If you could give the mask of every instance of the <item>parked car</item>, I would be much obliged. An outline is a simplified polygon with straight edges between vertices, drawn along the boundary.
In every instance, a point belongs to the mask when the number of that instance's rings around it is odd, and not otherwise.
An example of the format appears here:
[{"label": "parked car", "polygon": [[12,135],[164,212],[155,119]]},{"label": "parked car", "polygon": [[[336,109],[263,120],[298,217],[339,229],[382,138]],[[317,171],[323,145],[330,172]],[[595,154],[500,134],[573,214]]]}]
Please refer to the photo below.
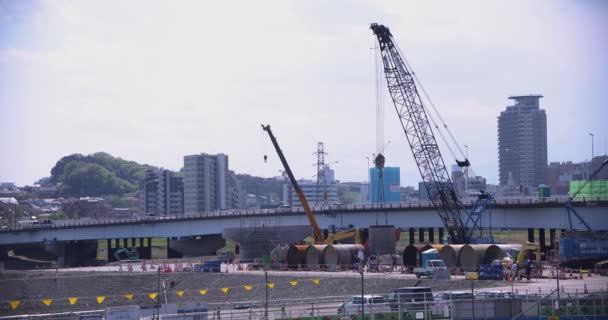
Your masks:
[{"label": "parked car", "polygon": [[476,299],[517,299],[521,297],[519,295],[509,291],[484,291],[482,292],[478,292],[475,296]]},{"label": "parked car", "polygon": [[434,301],[437,302],[446,302],[464,300],[472,299],[474,295],[470,292],[458,291],[453,291],[451,292],[445,292],[439,293],[434,296]]},{"label": "parked car", "polygon": [[338,307],[337,314],[339,316],[347,316],[360,313],[362,312],[362,309],[366,313],[384,313],[391,312],[391,309],[386,298],[382,296],[378,295],[364,295],[363,298],[359,295],[360,296],[350,296],[346,297],[345,301]]},{"label": "parked car", "polygon": [[425,303],[433,302],[433,295],[431,287],[403,287],[392,290],[387,297],[392,311],[399,311],[399,304],[401,304],[401,309],[402,311],[409,306],[419,305],[423,305]]}]

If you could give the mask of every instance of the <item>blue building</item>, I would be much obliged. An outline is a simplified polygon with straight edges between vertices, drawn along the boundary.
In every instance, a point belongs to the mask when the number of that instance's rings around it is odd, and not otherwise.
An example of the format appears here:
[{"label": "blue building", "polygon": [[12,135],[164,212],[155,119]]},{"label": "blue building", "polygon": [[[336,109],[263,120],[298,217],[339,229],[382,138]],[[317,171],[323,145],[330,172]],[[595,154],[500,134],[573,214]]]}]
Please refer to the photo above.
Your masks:
[{"label": "blue building", "polygon": [[374,167],[375,168],[370,168],[370,176],[371,186],[370,190],[372,203],[377,203],[381,202],[386,203],[396,203],[400,202],[400,167],[385,167],[382,172],[383,173],[381,190],[379,187],[380,181],[379,183],[378,169]]}]

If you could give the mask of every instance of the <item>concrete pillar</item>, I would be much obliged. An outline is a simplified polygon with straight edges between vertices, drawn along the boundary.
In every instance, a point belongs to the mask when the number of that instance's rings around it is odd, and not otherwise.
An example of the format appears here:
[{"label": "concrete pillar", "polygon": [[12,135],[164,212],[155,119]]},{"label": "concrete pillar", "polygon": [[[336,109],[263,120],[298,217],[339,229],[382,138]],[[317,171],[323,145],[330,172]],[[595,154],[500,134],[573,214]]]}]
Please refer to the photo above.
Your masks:
[{"label": "concrete pillar", "polygon": [[410,244],[414,244],[415,242],[415,228],[409,228],[409,242]]},{"label": "concrete pillar", "polygon": [[438,229],[439,243],[441,243],[442,244],[444,240],[444,229],[441,227],[439,228]]},{"label": "concrete pillar", "polygon": [[550,249],[553,250],[555,249],[556,231],[556,229],[550,229],[549,237],[550,245]]},{"label": "concrete pillar", "polygon": [[418,233],[419,231],[419,243],[424,243],[425,239],[424,234],[424,228],[419,228]]},{"label": "concrete pillar", "polygon": [[107,245],[107,261],[109,262],[113,261],[114,256],[113,258],[112,251],[113,253],[111,242],[112,242],[111,239],[107,239],[106,242],[107,242],[106,247]]},{"label": "concrete pillar", "polygon": [[529,228],[528,231],[528,242],[534,243],[534,230],[533,228]]},{"label": "concrete pillar", "polygon": [[434,228],[428,228],[429,238],[429,242],[431,243],[435,243],[434,230]]},{"label": "concrete pillar", "polygon": [[127,248],[129,247],[128,242],[128,238],[124,238],[123,241],[123,248]]},{"label": "concrete pillar", "polygon": [[539,229],[539,243],[541,252],[546,252],[545,234],[545,230],[546,229],[543,228]]},{"label": "concrete pillar", "polygon": [[152,245],[151,238],[147,238],[147,246],[146,253],[147,259],[152,259]]},{"label": "concrete pillar", "polygon": [[136,238],[131,238],[131,247],[136,247]]},{"label": "concrete pillar", "polygon": [[115,244],[114,248],[116,249],[120,248],[120,244],[119,240],[120,241],[119,239],[115,239]]}]

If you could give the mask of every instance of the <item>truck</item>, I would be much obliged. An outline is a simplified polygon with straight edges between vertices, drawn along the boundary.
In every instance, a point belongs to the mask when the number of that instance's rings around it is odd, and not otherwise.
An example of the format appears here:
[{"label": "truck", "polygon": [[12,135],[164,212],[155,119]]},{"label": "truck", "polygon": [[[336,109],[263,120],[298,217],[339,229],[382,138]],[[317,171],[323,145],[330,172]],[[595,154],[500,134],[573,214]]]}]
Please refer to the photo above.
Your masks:
[{"label": "truck", "polygon": [[504,271],[503,260],[494,260],[491,264],[487,265],[480,265],[479,267],[478,280],[503,280],[505,276]]},{"label": "truck", "polygon": [[422,267],[414,268],[414,272],[417,278],[425,277],[431,279],[450,279],[450,273],[444,261],[440,259],[438,253],[436,249],[430,249],[423,252],[422,255]]}]

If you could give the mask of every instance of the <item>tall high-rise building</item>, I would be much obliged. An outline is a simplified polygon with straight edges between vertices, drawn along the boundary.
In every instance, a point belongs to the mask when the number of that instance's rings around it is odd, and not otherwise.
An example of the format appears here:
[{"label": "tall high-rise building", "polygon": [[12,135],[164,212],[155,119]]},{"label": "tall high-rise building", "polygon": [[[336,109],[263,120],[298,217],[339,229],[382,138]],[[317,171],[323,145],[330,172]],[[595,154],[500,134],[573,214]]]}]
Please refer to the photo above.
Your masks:
[{"label": "tall high-rise building", "polygon": [[184,180],[184,208],[186,213],[196,213],[223,210],[228,209],[227,188],[228,164],[228,156],[224,154],[211,155],[205,154],[198,154],[184,156],[184,166],[183,170]]},{"label": "tall high-rise building", "polygon": [[513,106],[507,106],[506,110],[502,111],[498,119],[499,170],[501,187],[507,184],[511,174],[514,184],[530,194],[542,183],[547,165],[547,120],[545,110],[539,108],[539,101],[542,95],[528,95],[526,96],[514,96],[508,97],[516,102]]},{"label": "tall high-rise building", "polygon": [[370,203],[396,203],[400,202],[401,198],[400,173],[400,167],[384,167],[382,170],[382,178],[380,178],[378,168],[373,167],[369,169],[370,175]]},{"label": "tall high-rise building", "polygon": [[140,187],[140,208],[142,213],[147,214],[175,215],[184,213],[184,189],[183,180],[180,174],[169,170],[147,170]]}]

